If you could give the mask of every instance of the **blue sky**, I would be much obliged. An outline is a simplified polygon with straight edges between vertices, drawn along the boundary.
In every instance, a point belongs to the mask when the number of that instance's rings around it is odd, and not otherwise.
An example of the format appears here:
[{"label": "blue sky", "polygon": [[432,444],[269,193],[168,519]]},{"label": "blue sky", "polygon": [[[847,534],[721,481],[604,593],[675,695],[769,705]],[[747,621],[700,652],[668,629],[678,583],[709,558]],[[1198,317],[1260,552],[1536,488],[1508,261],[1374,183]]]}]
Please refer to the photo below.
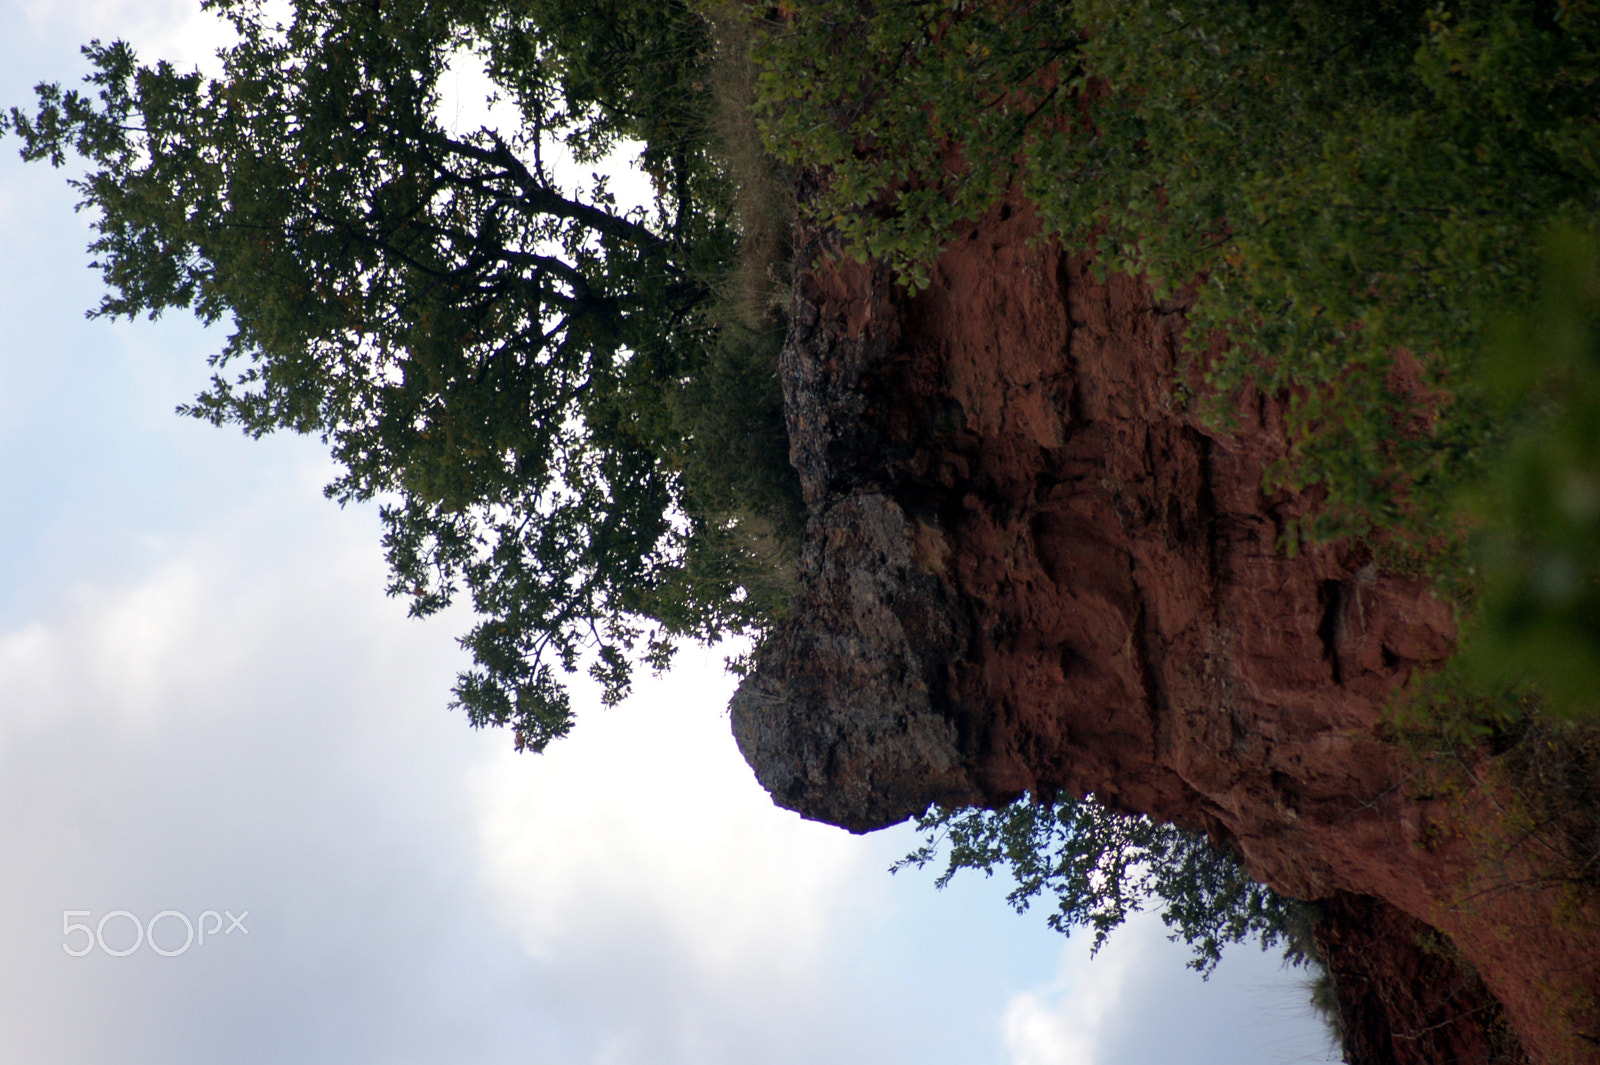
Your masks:
[{"label": "blue sky", "polygon": [[[322,499],[330,468],[313,440],[250,440],[172,414],[205,380],[204,356],[221,342],[185,319],[133,323],[84,320],[100,291],[83,249],[89,235],[61,172],[20,165],[9,142],[0,154],[0,815],[0,1060],[37,1065],[508,1063],[635,1065],[831,1062],[883,1065],[1269,1065],[1330,1060],[1295,974],[1245,947],[1203,984],[1150,917],[1121,932],[1098,958],[1003,904],[1004,883],[969,877],[937,893],[930,874],[885,872],[916,840],[906,827],[857,838],[772,808],[728,736],[723,650],[684,655],[680,668],[610,711],[580,688],[580,726],[543,756],[514,755],[505,734],[474,732],[445,707],[465,617],[411,621],[386,597],[375,513]],[[147,56],[199,62],[220,37],[186,3],[0,1],[0,104],[25,103],[34,81],[77,77],[83,40],[126,36]],[[123,957],[66,954],[63,918],[92,925],[119,909],[144,922],[159,912],[249,911],[242,928],[166,958],[144,946]],[[133,942],[129,919],[114,916],[101,929],[111,950]],[[181,918],[163,918],[156,943],[174,951],[183,940]]]}]

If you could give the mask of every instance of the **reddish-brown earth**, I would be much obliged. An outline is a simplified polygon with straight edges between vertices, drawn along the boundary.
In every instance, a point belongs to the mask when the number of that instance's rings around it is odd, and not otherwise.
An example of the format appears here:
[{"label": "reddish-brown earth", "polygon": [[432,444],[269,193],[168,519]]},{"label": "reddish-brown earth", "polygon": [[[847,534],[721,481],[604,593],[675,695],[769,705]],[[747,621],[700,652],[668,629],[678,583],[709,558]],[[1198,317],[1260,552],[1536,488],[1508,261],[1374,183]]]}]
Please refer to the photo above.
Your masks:
[{"label": "reddish-brown earth", "polygon": [[[1081,257],[1033,242],[1027,211],[1000,211],[946,251],[927,290],[911,297],[875,269],[839,263],[813,243],[801,249],[783,368],[792,452],[809,508],[799,613],[775,634],[733,702],[733,727],[745,755],[779,804],[859,832],[892,824],[936,802],[990,804],[1060,789],[1211,833],[1272,887],[1300,898],[1339,900],[1323,933],[1355,1025],[1368,1027],[1366,1061],[1516,1060],[1518,1038],[1532,1062],[1600,1062],[1600,908],[1538,846],[1510,844],[1506,793],[1474,783],[1488,763],[1447,771],[1387,738],[1385,705],[1396,688],[1450,655],[1453,613],[1422,581],[1384,571],[1364,547],[1335,543],[1286,554],[1283,533],[1314,498],[1262,492],[1262,470],[1285,449],[1279,399],[1249,397],[1233,433],[1210,430],[1177,399],[1176,339],[1184,326],[1181,304],[1160,305],[1133,279],[1096,283]],[[1432,928],[1464,982],[1446,1001],[1399,990],[1413,983],[1456,987],[1417,958],[1416,934]]]}]

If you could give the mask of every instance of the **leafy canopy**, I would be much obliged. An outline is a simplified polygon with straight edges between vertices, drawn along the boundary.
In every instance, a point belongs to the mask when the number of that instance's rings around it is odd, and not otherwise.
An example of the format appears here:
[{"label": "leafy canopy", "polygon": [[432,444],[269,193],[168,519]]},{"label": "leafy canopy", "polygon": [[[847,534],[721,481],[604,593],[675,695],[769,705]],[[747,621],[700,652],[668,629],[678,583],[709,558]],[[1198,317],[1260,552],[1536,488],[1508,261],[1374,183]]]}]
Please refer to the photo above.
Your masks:
[{"label": "leafy canopy", "polygon": [[[610,701],[626,690],[633,655],[663,666],[677,637],[711,638],[757,624],[781,604],[781,588],[740,530],[742,512],[781,510],[792,489],[782,450],[771,331],[719,328],[714,289],[738,242],[729,183],[708,149],[710,26],[680,1],[374,0],[360,4],[297,0],[283,25],[254,0],[208,0],[237,33],[214,79],[161,62],[142,66],[128,43],[91,43],[86,91],[39,85],[37,109],[9,113],[27,159],[83,158],[88,172],[73,183],[95,217],[93,250],[109,291],[94,314],[133,317],[181,309],[232,328],[209,387],[184,412],[256,436],[282,429],[321,436],[341,470],[326,492],[340,502],[378,500],[393,593],[409,597],[413,615],[437,613],[465,589],[478,620],[462,641],[474,658],[454,692],[473,724],[511,725],[519,747],[539,748],[571,726],[562,678],[587,656]],[[459,53],[475,52],[520,123],[511,130],[447,131],[437,117],[440,76]],[[656,194],[653,207],[622,209],[601,175],[579,188],[558,180],[558,158],[589,165],[634,144]],[[746,400],[735,408],[711,401],[704,381],[739,380]]]},{"label": "leafy canopy", "polygon": [[[815,221],[838,228],[854,255],[885,260],[911,285],[925,284],[931,259],[956,230],[1017,193],[1038,209],[1044,236],[1095,249],[1097,267],[1147,275],[1160,295],[1189,289],[1192,351],[1226,336],[1228,348],[1203,366],[1211,417],[1222,426],[1245,385],[1290,395],[1291,456],[1270,475],[1274,484],[1322,488],[1327,500],[1303,535],[1373,534],[1418,545],[1451,527],[1454,494],[1504,440],[1477,368],[1490,324],[1504,307],[1526,302],[1539,274],[1540,235],[1553,224],[1600,232],[1600,10],[1592,0],[1077,0],[1069,5],[1047,0],[816,0],[767,25],[758,107],[772,151],[795,165],[818,165],[824,176],[807,208]],[[1432,419],[1396,416],[1423,400],[1394,368],[1401,349],[1421,363],[1423,391],[1441,389]]]},{"label": "leafy canopy", "polygon": [[997,867],[1007,869],[1017,881],[1007,900],[1021,913],[1039,896],[1053,896],[1056,906],[1047,923],[1064,936],[1079,928],[1093,930],[1093,950],[1099,950],[1111,932],[1153,899],[1159,900],[1163,922],[1194,951],[1188,966],[1209,977],[1227,945],[1254,939],[1265,949],[1280,945],[1289,961],[1307,965],[1316,957],[1308,935],[1316,915],[1308,904],[1285,898],[1253,880],[1241,862],[1198,834],[1112,810],[1091,797],[1037,802],[1025,797],[997,811],[932,808],[916,822],[925,842],[892,868],[923,867],[945,855],[946,866],[935,883],[943,889],[960,869],[980,870],[989,877]]}]

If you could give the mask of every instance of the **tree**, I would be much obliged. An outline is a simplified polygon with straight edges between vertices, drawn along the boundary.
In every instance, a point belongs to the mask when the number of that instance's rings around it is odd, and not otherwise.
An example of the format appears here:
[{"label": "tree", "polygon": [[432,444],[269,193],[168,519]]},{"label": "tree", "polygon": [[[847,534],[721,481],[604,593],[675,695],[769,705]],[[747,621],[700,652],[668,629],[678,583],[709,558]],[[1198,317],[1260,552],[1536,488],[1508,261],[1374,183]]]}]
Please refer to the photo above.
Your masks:
[{"label": "tree", "polygon": [[[755,510],[781,512],[793,490],[782,435],[771,330],[735,330],[718,321],[716,287],[738,245],[731,186],[709,148],[711,28],[680,0],[614,0],[603,7],[571,0],[296,0],[288,24],[274,23],[256,0],[207,0],[238,31],[217,78],[139,62],[128,43],[89,44],[87,92],[39,85],[37,110],[9,112],[25,158],[60,164],[75,153],[89,168],[74,184],[95,216],[93,251],[109,292],[93,314],[134,317],[181,309],[232,327],[208,389],[182,411],[256,436],[283,429],[322,437],[342,471],[326,491],[340,502],[378,500],[393,594],[408,596],[414,616],[438,612],[465,589],[479,618],[463,641],[475,660],[454,690],[473,725],[510,725],[519,747],[539,749],[571,726],[563,680],[587,655],[609,701],[622,697],[635,656],[662,667],[677,637],[709,638],[758,625],[781,599],[739,526]],[[447,132],[435,116],[440,75],[460,52],[477,52],[520,127]],[[633,144],[656,192],[654,208],[623,210],[598,174],[586,190],[561,186],[552,159],[563,151],[582,166]],[[705,383],[733,376],[747,392],[743,404],[708,403]],[[737,437],[733,457],[704,453]]]},{"label": "tree", "polygon": [[[727,314],[718,290],[741,245],[734,190],[709,128],[717,44],[710,23],[685,0],[295,0],[287,26],[271,22],[257,0],[206,0],[239,33],[216,78],[138,62],[127,43],[90,44],[87,93],[40,85],[36,110],[8,114],[27,159],[88,163],[76,186],[96,217],[93,249],[110,291],[95,314],[134,317],[181,309],[233,327],[210,386],[185,412],[256,435],[284,429],[321,436],[341,467],[331,497],[380,503],[393,592],[427,615],[466,591],[479,618],[463,640],[475,659],[454,690],[471,723],[513,727],[518,746],[539,749],[572,724],[561,674],[588,656],[609,700],[622,696],[636,657],[663,666],[675,641],[758,628],[784,610],[783,541],[794,534],[795,498],[774,371],[779,324]],[[1290,394],[1293,453],[1275,478],[1326,492],[1316,536],[1352,532],[1413,546],[1450,529],[1452,500],[1512,435],[1477,370],[1493,314],[1533,291],[1539,232],[1554,222],[1600,230],[1600,128],[1593,111],[1600,29],[1593,0],[1468,0],[1447,9],[1417,0],[1078,0],[816,0],[742,8],[758,27],[758,113],[773,152],[824,179],[809,183],[808,216],[916,286],[953,228],[1018,193],[1037,206],[1045,233],[1094,249],[1099,266],[1144,273],[1160,291],[1193,285],[1193,338],[1230,338],[1193,401],[1220,411],[1245,383]],[[1200,838],[1086,803],[1028,803],[995,812],[931,811],[913,865],[933,861],[941,833],[953,843],[946,872],[1008,864],[1020,878],[1014,904],[1054,893],[1056,928],[1094,927],[1097,942],[1150,894],[1207,971],[1226,942],[1289,935],[1301,913]],[[478,53],[521,126],[453,134],[435,116],[439,77],[463,49]],[[561,185],[547,152],[592,165],[626,143],[657,192],[652,209],[622,210],[598,175],[585,190]],[[1426,426],[1393,415],[1412,401],[1391,375],[1402,347],[1422,364],[1441,401]],[[1569,604],[1592,645],[1594,596]],[[1522,499],[1528,514],[1549,513],[1554,494]],[[1574,439],[1594,428],[1575,403]]]},{"label": "tree", "polygon": [[1006,899],[1021,913],[1039,896],[1053,896],[1057,910],[1048,917],[1049,926],[1064,935],[1080,928],[1093,930],[1093,950],[1098,950],[1113,930],[1152,899],[1160,900],[1162,921],[1195,952],[1188,965],[1208,977],[1226,945],[1256,939],[1264,949],[1282,945],[1286,958],[1300,966],[1314,963],[1317,955],[1309,934],[1316,917],[1314,906],[1278,895],[1253,879],[1240,861],[1199,834],[1109,809],[1090,796],[1080,802],[1060,797],[1043,802],[1026,796],[997,811],[932,808],[916,821],[925,842],[891,868],[924,867],[945,854],[946,867],[935,882],[942,889],[962,869],[980,870],[989,877],[997,867],[1008,869],[1017,883]]}]

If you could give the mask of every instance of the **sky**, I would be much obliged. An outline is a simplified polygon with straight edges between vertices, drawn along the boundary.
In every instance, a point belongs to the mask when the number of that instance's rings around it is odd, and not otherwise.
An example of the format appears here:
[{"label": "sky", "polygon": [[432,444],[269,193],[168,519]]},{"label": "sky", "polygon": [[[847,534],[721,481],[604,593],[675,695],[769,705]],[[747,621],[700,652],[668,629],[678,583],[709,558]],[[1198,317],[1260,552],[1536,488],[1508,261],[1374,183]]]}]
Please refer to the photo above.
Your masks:
[{"label": "sky", "polygon": [[[223,339],[180,316],[138,323],[85,320],[100,291],[66,173],[19,163],[11,141],[0,146],[0,838],[0,1061],[31,1065],[678,1065],[757,1065],[826,1060],[841,1065],[1263,1065],[1334,1061],[1296,973],[1250,947],[1236,948],[1209,983],[1189,971],[1155,916],[1137,918],[1091,960],[1086,936],[1065,939],[1004,903],[1008,883],[971,874],[936,892],[931,871],[886,872],[918,839],[908,825],[859,838],[776,809],[752,778],[728,733],[726,647],[682,654],[675,670],[609,710],[581,683],[577,729],[542,755],[514,754],[507,734],[475,731],[446,706],[468,620],[458,612],[417,622],[385,595],[376,513],[322,498],[333,470],[315,440],[276,437],[257,442],[173,414],[206,380],[205,358]],[[164,0],[0,0],[0,105],[26,103],[33,83],[80,76],[79,43],[125,36],[144,56],[202,63],[223,37],[196,5]]]}]

